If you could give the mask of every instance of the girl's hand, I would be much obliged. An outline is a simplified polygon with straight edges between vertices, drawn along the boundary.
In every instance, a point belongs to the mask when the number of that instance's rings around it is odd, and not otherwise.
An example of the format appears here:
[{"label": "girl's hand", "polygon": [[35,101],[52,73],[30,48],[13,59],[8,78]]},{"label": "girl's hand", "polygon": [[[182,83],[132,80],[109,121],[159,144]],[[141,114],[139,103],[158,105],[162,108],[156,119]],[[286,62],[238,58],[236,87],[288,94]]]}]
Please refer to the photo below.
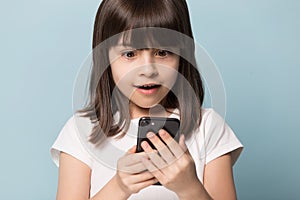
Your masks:
[{"label": "girl's hand", "polygon": [[142,142],[142,147],[148,155],[149,159],[141,158],[145,166],[157,179],[162,185],[169,189],[173,191],[178,195],[180,199],[184,199],[193,194],[198,193],[205,193],[203,186],[197,177],[196,172],[194,161],[187,148],[184,139],[184,135],[181,135],[179,142],[179,144],[164,130],[160,130],[159,134],[161,138],[166,144],[166,145],[153,133],[148,133],[147,136],[148,138],[156,148],[158,150],[153,150],[151,147],[146,141]]},{"label": "girl's hand", "polygon": [[128,197],[134,193],[138,192],[142,189],[151,185],[157,182],[157,180],[153,175],[153,174],[148,171],[147,170],[141,160],[141,158],[147,158],[147,155],[143,152],[139,153],[135,153],[136,149],[136,146],[134,146],[122,157],[118,160],[117,168],[117,172],[115,176],[115,178],[120,188]]}]

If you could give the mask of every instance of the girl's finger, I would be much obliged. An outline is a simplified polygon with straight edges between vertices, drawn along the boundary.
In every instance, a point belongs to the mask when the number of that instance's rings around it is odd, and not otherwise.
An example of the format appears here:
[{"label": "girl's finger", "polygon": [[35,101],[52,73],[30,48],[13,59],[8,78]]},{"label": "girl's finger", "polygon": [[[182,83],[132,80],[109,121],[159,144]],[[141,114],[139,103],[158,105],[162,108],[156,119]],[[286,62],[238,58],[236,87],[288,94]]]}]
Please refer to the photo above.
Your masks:
[{"label": "girl's finger", "polygon": [[131,180],[129,181],[133,184],[134,184],[142,182],[155,178],[154,176],[151,172],[147,171],[144,171],[146,172],[139,173],[131,176],[130,178]]},{"label": "girl's finger", "polygon": [[181,147],[164,129],[160,129],[162,130],[159,130],[159,134],[163,141],[166,143],[170,150],[176,158],[180,158],[184,153],[183,149]]},{"label": "girl's finger", "polygon": [[142,162],[138,162],[138,163],[128,166],[124,166],[119,168],[119,171],[121,171],[125,173],[134,174],[140,173],[145,171],[146,170],[147,170]]},{"label": "girl's finger", "polygon": [[[167,163],[158,155],[157,151],[154,151],[149,144],[145,141],[143,141],[141,145],[142,145],[142,147],[147,154],[150,159],[157,168],[160,169],[167,167]],[[143,159],[142,157],[141,160]]]},{"label": "girl's finger", "polygon": [[155,178],[153,178],[151,179],[137,183],[133,185],[133,190],[136,191],[140,191],[142,189],[152,185],[158,182],[159,181]]},{"label": "girl's finger", "polygon": [[145,152],[141,152],[139,153],[125,154],[124,156],[119,159],[119,165],[124,166],[130,166],[135,164],[141,162],[141,157],[147,157],[146,153]]},{"label": "girl's finger", "polygon": [[174,155],[170,152],[169,148],[160,140],[158,136],[151,132],[147,134],[147,137],[155,147],[158,151],[161,157],[169,164],[171,164],[175,159]]},{"label": "girl's finger", "polygon": [[143,158],[142,157],[142,162],[148,170],[150,172],[154,175],[159,182],[162,182],[164,179],[164,174],[151,162],[152,161],[147,159]]}]

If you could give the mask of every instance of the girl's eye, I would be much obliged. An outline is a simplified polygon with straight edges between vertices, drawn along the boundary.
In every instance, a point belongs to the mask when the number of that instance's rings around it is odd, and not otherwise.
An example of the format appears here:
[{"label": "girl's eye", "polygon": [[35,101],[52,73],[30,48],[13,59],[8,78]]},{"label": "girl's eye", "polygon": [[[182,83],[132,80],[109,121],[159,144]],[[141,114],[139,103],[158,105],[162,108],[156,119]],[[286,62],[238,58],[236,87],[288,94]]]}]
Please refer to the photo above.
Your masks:
[{"label": "girl's eye", "polygon": [[163,50],[159,50],[154,54],[157,56],[161,57],[165,57],[173,53],[169,52],[171,51]]},{"label": "girl's eye", "polygon": [[122,56],[128,59],[132,58],[136,56],[136,51],[132,51],[134,50],[130,51],[127,51],[122,53]]}]

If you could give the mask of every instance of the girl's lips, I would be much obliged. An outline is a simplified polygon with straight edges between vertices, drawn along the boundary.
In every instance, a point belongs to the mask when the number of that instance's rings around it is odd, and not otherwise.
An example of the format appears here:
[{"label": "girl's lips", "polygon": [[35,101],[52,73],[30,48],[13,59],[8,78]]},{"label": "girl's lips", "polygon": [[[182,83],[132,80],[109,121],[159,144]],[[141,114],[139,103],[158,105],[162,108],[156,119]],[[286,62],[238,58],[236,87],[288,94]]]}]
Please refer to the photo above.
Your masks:
[{"label": "girl's lips", "polygon": [[145,95],[151,95],[155,93],[156,93],[157,89],[158,90],[157,86],[156,88],[148,89],[137,88],[137,91]]},{"label": "girl's lips", "polygon": [[155,93],[156,93],[156,92],[161,85],[155,84],[144,84],[146,85],[135,86],[137,89],[137,91],[145,95],[151,95]]}]

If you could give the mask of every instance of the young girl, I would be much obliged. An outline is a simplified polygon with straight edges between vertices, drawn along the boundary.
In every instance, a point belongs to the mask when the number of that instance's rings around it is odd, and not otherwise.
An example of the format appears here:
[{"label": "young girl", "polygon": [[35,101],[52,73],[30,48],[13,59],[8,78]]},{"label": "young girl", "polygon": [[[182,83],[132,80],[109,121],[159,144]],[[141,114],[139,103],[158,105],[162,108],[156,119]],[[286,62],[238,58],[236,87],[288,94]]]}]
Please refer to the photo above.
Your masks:
[{"label": "young girl", "polygon": [[[89,102],[85,108],[77,112],[66,124],[51,149],[52,158],[59,167],[59,179],[57,196],[58,200],[143,199],[183,200],[188,199],[236,199],[236,195],[232,171],[232,167],[241,152],[242,146],[230,128],[214,110],[201,108],[204,94],[201,78],[196,66],[194,54],[194,45],[188,10],[185,0],[103,0],[98,10],[95,21],[93,39],[93,67],[91,73]],[[159,131],[158,136],[150,132],[146,135],[156,149],[144,140],[141,145],[144,152],[136,153],[136,139],[138,123],[138,119],[144,116],[154,116],[176,118],[180,119],[180,138],[178,143],[163,129]],[[154,185],[159,181],[161,185]]]}]

